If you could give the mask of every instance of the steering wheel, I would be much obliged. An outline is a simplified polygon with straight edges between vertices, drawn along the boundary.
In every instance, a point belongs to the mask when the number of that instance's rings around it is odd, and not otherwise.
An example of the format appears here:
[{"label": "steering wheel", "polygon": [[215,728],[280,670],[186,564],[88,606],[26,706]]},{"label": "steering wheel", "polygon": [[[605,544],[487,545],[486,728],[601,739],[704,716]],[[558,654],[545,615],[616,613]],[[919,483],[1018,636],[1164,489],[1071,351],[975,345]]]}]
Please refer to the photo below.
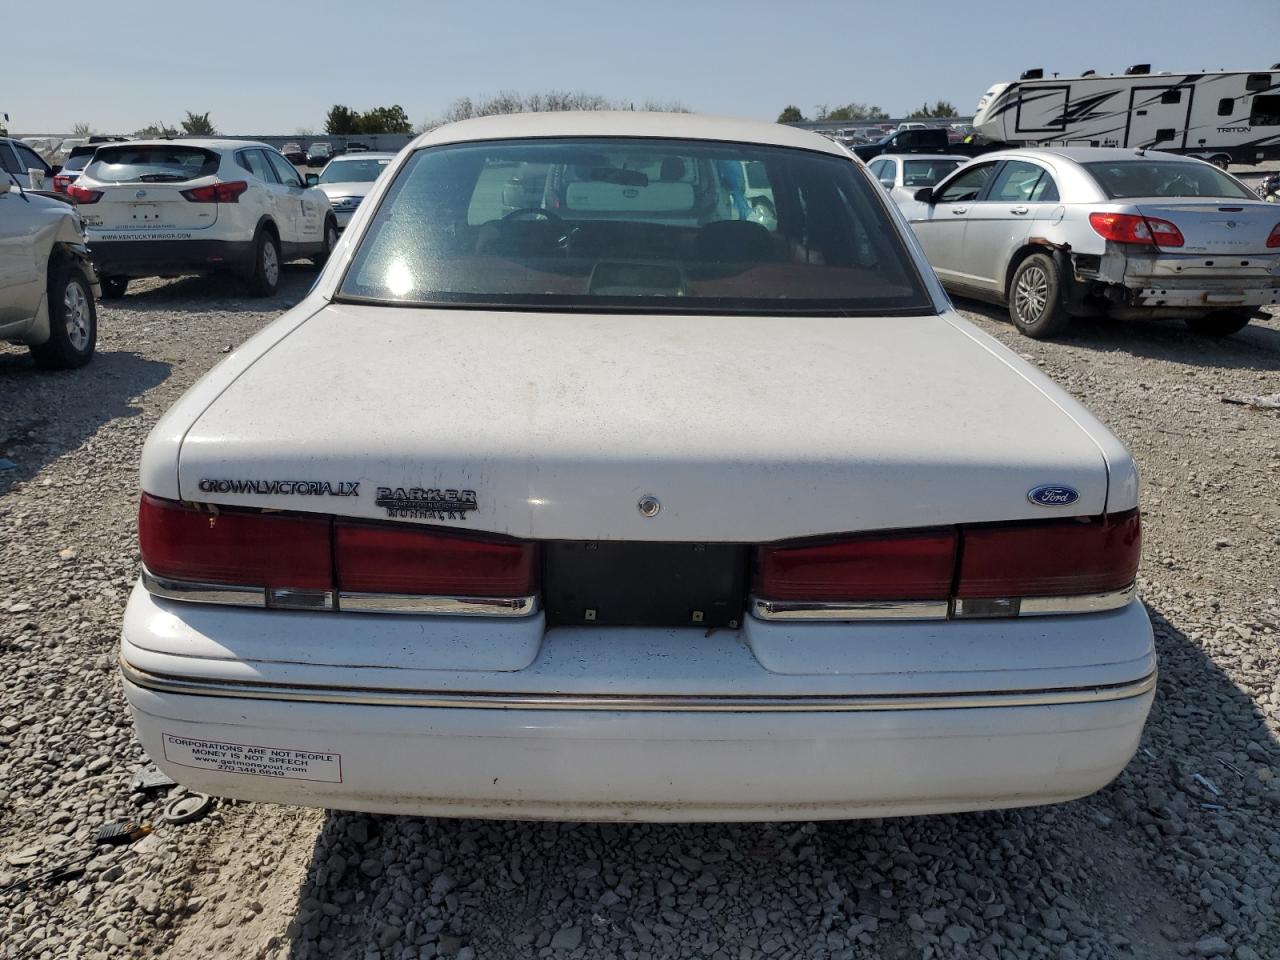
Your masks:
[{"label": "steering wheel", "polygon": [[539,219],[555,223],[563,223],[563,218],[551,211],[541,208],[526,207],[514,210],[502,217],[501,222],[505,222],[528,219],[537,220]]}]

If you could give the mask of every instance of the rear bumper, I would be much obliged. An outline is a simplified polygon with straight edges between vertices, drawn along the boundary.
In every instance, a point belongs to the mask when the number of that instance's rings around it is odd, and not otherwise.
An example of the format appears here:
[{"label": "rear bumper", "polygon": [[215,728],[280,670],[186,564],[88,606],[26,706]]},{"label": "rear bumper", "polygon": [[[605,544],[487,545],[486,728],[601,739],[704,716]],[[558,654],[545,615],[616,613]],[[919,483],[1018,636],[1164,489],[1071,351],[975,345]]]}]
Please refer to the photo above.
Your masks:
[{"label": "rear bumper", "polygon": [[99,274],[103,276],[130,277],[200,274],[228,268],[247,269],[253,264],[255,252],[253,241],[227,241],[203,239],[144,240],[126,241],[96,240],[91,237],[89,243],[90,254]]},{"label": "rear bumper", "polygon": [[1218,310],[1280,304],[1280,281],[1261,282],[1251,278],[1186,285],[1165,283],[1153,278],[1149,278],[1131,287],[1131,306],[1148,307],[1191,307],[1209,310]]},{"label": "rear bumper", "polygon": [[[243,799],[375,812],[449,816],[662,821],[848,818],[986,809],[1057,802],[1088,794],[1113,779],[1133,755],[1155,693],[1149,620],[1140,604],[1105,614],[1039,619],[1033,624],[827,624],[802,628],[816,638],[800,663],[795,657],[795,627],[751,621],[740,631],[662,630],[543,630],[540,616],[504,626],[439,618],[273,613],[161,601],[135,590],[120,647],[124,685],[140,742],[159,767],[193,790]],[[357,649],[367,666],[337,669],[313,661]]]},{"label": "rear bumper", "polygon": [[124,684],[139,740],[164,772],[196,791],[241,799],[386,813],[438,816],[663,821],[849,818],[1002,808],[1064,801],[1093,792],[1112,780],[1132,757],[1152,701],[1154,677],[1133,685],[1124,699],[1023,707],[805,712],[710,712],[385,706],[184,695],[149,689],[126,667]]}]

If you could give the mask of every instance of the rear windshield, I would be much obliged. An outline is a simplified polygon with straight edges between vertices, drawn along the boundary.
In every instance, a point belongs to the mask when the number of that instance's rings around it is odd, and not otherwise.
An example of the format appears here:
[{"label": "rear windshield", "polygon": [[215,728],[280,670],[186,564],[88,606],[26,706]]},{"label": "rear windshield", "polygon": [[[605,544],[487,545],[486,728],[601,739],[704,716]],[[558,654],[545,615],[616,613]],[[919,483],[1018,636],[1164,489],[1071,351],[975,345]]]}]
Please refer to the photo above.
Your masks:
[{"label": "rear windshield", "polygon": [[93,157],[93,151],[83,153],[74,154],[68,158],[63,166],[63,171],[79,171],[84,169]]},{"label": "rear windshield", "polygon": [[390,162],[387,158],[371,159],[345,159],[335,160],[326,166],[319,178],[319,183],[364,182],[374,182]]},{"label": "rear windshield", "polygon": [[175,182],[191,180],[210,175],[218,171],[219,157],[210,151],[200,148],[175,144],[156,145],[100,147],[84,174],[93,179],[108,183],[141,182]]},{"label": "rear windshield", "polygon": [[794,313],[932,313],[932,306],[894,223],[865,175],[848,159],[810,151],[731,143],[614,138],[490,141],[419,149],[401,169],[360,242],[340,290],[344,298],[375,302],[529,308]]},{"label": "rear windshield", "polygon": [[940,160],[936,159],[924,160],[904,160],[903,184],[907,187],[922,187],[934,185],[961,165],[962,161],[954,160]]},{"label": "rear windshield", "polygon": [[1158,197],[1204,197],[1242,199],[1258,199],[1255,195],[1216,167],[1205,162],[1168,160],[1118,160],[1083,164],[1108,196],[1112,199]]}]

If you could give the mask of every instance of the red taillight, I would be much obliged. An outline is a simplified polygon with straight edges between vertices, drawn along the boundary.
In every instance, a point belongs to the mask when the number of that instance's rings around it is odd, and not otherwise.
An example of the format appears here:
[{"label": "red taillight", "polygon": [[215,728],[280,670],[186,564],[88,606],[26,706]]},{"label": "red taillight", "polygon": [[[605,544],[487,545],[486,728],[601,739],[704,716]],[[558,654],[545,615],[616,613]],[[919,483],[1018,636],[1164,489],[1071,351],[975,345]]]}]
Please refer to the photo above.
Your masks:
[{"label": "red taillight", "polygon": [[862,536],[840,541],[792,547],[762,547],[757,550],[755,595],[772,600],[838,601],[885,600],[947,600],[954,575],[957,540],[955,532],[946,530],[881,536]]},{"label": "red taillight", "polygon": [[1094,212],[1089,215],[1090,226],[1103,238],[1118,243],[1165,247],[1180,247],[1184,245],[1184,238],[1177,226],[1167,220],[1130,214],[1103,212]]},{"label": "red taillight", "polygon": [[427,530],[338,522],[335,528],[335,549],[338,589],[345,592],[471,597],[526,597],[536,592],[536,570],[535,551],[533,543],[484,540],[443,534]]},{"label": "red taillight", "polygon": [[248,183],[244,181],[232,181],[213,184],[181,191],[181,195],[189,201],[197,203],[237,203],[239,198],[248,188]]},{"label": "red taillight", "polygon": [[330,543],[330,520],[322,517],[303,517],[231,511],[198,510],[187,505],[143,495],[139,513],[139,538],[143,564],[152,575],[169,579],[211,584],[326,591],[332,589],[333,577]]},{"label": "red taillight", "polygon": [[1102,593],[1121,589],[1134,582],[1140,558],[1141,543],[1139,514],[1135,510],[1105,518],[1073,519],[962,529],[961,559],[955,595],[962,598],[1045,597]]},{"label": "red taillight", "polygon": [[1140,520],[1137,510],[1111,516],[1018,523],[979,525],[851,538],[810,545],[758,548],[752,593],[760,600],[777,602],[954,601],[956,616],[1018,614],[1022,598],[1082,597],[1120,592],[1134,583],[1140,557]]},{"label": "red taillight", "polygon": [[79,204],[92,204],[97,202],[104,194],[100,191],[96,191],[71,183],[66,188],[66,194]]},{"label": "red taillight", "polygon": [[53,181],[53,189],[55,192],[66,193],[69,186],[72,182],[72,177],[64,176],[59,174],[54,176]]},{"label": "red taillight", "polygon": [[1272,230],[1267,238],[1266,245],[1269,248],[1276,248],[1280,247],[1280,224],[1277,224]]}]

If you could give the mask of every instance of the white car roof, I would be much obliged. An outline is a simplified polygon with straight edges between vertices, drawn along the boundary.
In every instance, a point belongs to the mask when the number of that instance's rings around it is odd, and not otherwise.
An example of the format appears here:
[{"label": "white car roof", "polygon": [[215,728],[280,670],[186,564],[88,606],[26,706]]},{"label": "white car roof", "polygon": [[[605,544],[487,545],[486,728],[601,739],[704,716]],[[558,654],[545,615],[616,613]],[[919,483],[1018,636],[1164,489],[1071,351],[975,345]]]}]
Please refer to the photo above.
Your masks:
[{"label": "white car roof", "polygon": [[1195,158],[1160,151],[1146,150],[1140,153],[1134,148],[1080,147],[1035,147],[1029,148],[1002,150],[980,155],[980,159],[1020,155],[1034,158],[1038,156],[1046,159],[1061,158],[1077,163],[1100,162],[1123,160],[1157,159],[1195,163],[1200,161]]},{"label": "white car roof", "polygon": [[934,154],[912,153],[883,153],[868,162],[874,162],[874,160],[884,158],[910,160],[935,160],[965,162],[972,158],[958,154]]},{"label": "white car roof", "polygon": [[390,160],[395,158],[397,154],[393,152],[356,151],[355,153],[349,152],[335,157],[329,162],[334,163],[372,159],[385,159]]},{"label": "white car roof", "polygon": [[100,144],[104,146],[126,146],[130,147],[143,146],[188,146],[207,149],[215,151],[222,150],[231,150],[247,148],[263,148],[274,149],[267,144],[259,141],[223,139],[179,138],[164,139],[158,138],[124,141]]},{"label": "white car roof", "polygon": [[423,134],[410,143],[411,149],[447,143],[491,140],[585,136],[608,137],[641,137],[734,142],[800,148],[849,158],[849,153],[841,146],[820,134],[773,123],[691,114],[626,111],[565,111],[489,116],[445,125]]}]

